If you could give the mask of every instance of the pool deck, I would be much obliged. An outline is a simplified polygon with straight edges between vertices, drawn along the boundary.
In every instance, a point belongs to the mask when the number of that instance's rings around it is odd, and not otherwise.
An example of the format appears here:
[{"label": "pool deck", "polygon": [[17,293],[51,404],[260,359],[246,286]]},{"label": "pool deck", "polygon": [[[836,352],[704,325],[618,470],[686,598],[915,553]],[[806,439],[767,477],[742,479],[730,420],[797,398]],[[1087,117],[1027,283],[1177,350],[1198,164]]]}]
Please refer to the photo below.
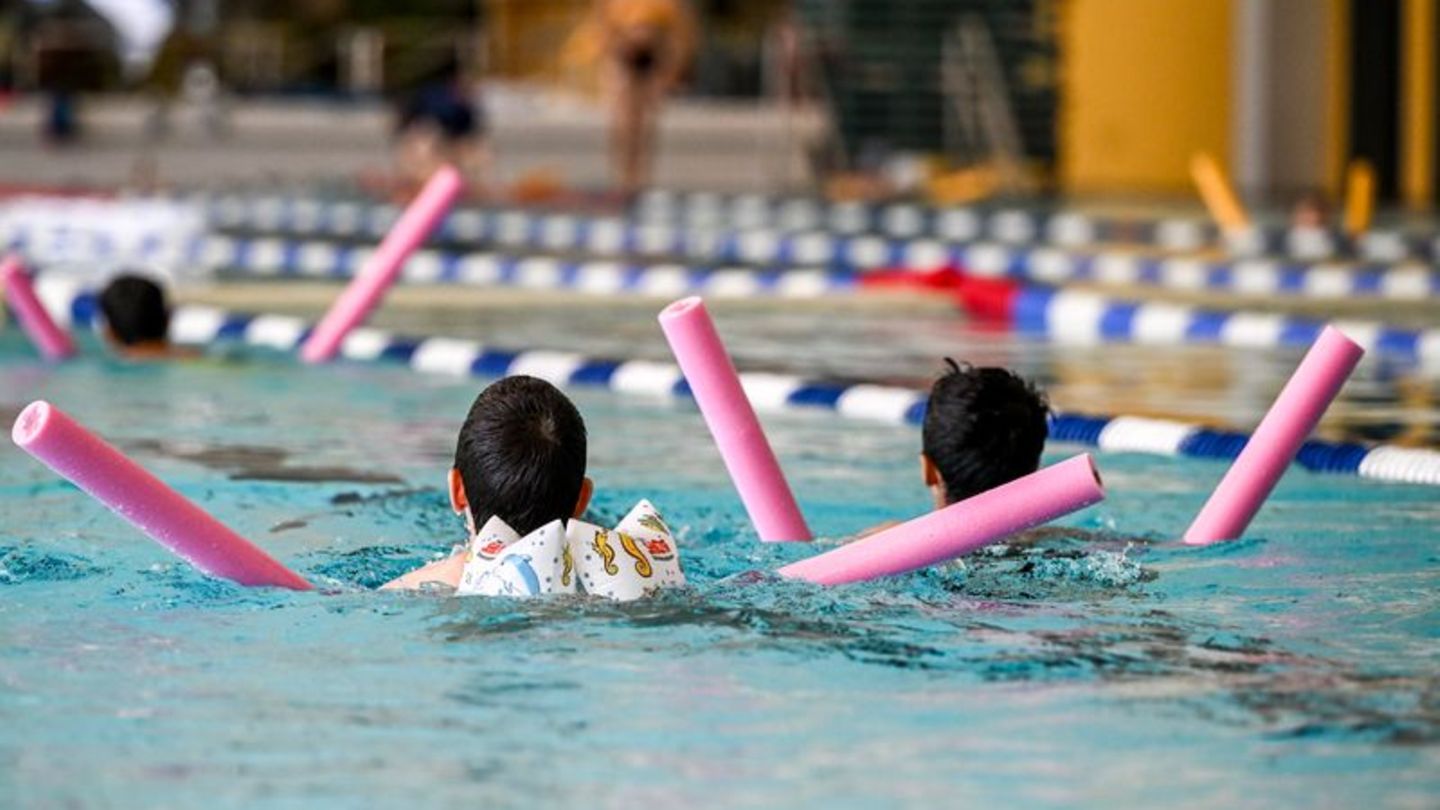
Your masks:
[{"label": "pool deck", "polygon": [[[86,135],[76,145],[58,149],[38,139],[43,112],[40,98],[22,97],[0,112],[0,183],[73,184],[90,187],[150,185],[196,187],[267,183],[283,188],[305,182],[328,182],[386,171],[390,163],[393,122],[390,108],[379,101],[247,100],[229,104],[227,128],[221,137],[210,137],[197,126],[186,124],[186,110],[177,110],[173,134],[157,140],[145,131],[152,105],[138,97],[119,96],[84,99],[79,110]],[[804,156],[806,144],[817,138],[824,125],[816,111],[711,100],[678,99],[671,103],[661,123],[656,181],[666,186],[736,192],[776,192],[807,187],[812,181]],[[539,171],[555,174],[573,188],[601,187],[609,180],[604,109],[584,100],[496,87],[487,101],[498,182],[506,182]]]}]

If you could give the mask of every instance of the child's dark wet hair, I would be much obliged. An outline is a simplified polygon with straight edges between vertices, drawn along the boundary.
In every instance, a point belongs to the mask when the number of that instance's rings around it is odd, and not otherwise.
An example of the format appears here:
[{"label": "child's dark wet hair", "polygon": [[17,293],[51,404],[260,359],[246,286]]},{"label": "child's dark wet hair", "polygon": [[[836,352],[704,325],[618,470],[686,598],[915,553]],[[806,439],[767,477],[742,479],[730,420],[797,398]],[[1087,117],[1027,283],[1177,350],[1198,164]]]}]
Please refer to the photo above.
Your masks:
[{"label": "child's dark wet hair", "polygon": [[583,487],[587,457],[587,435],[583,419],[569,399],[550,383],[533,377],[515,376],[493,383],[476,398],[460,431],[455,460],[477,529],[496,514],[522,536],[555,520],[572,518]]},{"label": "child's dark wet hair", "polygon": [[116,341],[125,346],[165,341],[168,334],[170,315],[164,291],[157,283],[145,277],[134,275],[119,275],[109,283],[100,296],[99,307]]},{"label": "child's dark wet hair", "polygon": [[946,358],[949,369],[932,387],[923,424],[923,451],[939,472],[946,489],[946,501],[954,503],[1037,471],[1048,431],[1048,403],[1043,393],[1030,383],[1007,369],[992,367],[975,367]]}]

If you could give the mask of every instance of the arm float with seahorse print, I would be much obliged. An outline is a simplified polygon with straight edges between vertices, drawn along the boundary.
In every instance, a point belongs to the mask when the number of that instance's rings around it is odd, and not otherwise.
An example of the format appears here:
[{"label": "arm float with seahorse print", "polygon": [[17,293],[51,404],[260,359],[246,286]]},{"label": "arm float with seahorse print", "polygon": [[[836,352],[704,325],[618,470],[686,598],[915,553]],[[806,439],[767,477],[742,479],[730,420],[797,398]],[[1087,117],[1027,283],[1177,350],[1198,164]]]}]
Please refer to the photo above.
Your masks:
[{"label": "arm float with seahorse print", "polygon": [[605,573],[611,576],[616,576],[619,572],[619,568],[614,564],[615,552],[609,541],[609,533],[602,529],[595,529],[591,547],[601,556]]},{"label": "arm float with seahorse print", "polygon": [[472,538],[456,590],[457,595],[524,596],[583,593],[622,601],[643,598],[665,588],[685,585],[675,542],[651,504],[642,500],[612,531],[575,518],[567,523],[556,520],[520,538],[497,516],[490,519]]},{"label": "arm float with seahorse print", "polygon": [[[636,522],[640,525],[656,533],[669,536],[671,532],[668,526],[660,516],[652,511],[643,513],[636,517]],[[638,509],[649,506],[648,501],[642,501]]]},{"label": "arm float with seahorse print", "polygon": [[[649,502],[642,500],[611,530],[573,519],[568,526],[568,535],[573,546],[580,552],[575,559],[580,588],[586,593],[622,601],[646,597],[666,588],[684,586],[685,581],[674,539],[668,532],[659,530],[665,525]],[[625,563],[617,564],[604,554],[606,550],[623,552]]]},{"label": "arm float with seahorse print", "polygon": [[633,537],[649,558],[653,569],[655,586],[663,587],[681,586],[685,584],[685,579],[671,530],[652,504],[642,499],[618,525],[616,531]]},{"label": "arm float with seahorse print", "polygon": [[619,532],[618,534],[622,548],[627,554],[635,560],[634,566],[637,574],[644,578],[652,578],[654,571],[649,559],[640,549],[635,539],[627,533]]}]

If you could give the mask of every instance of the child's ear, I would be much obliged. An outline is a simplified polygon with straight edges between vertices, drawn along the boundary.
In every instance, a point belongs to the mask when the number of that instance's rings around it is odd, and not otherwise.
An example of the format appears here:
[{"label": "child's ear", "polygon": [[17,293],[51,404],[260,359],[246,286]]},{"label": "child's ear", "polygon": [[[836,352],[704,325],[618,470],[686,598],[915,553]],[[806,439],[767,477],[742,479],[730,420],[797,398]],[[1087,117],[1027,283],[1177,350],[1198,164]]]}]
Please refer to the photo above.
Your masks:
[{"label": "child's ear", "polygon": [[936,509],[942,508],[948,504],[948,497],[942,476],[933,461],[926,454],[921,453],[920,458],[923,484],[932,494]]},{"label": "child's ear", "polygon": [[448,474],[447,480],[449,496],[452,509],[456,514],[466,514],[469,510],[469,504],[466,494],[463,480],[458,469],[452,467]]},{"label": "child's ear", "polygon": [[592,498],[594,489],[593,483],[590,478],[586,477],[582,480],[582,485],[574,512],[572,517],[579,518],[583,516]]},{"label": "child's ear", "polygon": [[925,453],[920,453],[920,461],[923,485],[927,487],[933,487],[941,485],[942,481],[937,467]]}]

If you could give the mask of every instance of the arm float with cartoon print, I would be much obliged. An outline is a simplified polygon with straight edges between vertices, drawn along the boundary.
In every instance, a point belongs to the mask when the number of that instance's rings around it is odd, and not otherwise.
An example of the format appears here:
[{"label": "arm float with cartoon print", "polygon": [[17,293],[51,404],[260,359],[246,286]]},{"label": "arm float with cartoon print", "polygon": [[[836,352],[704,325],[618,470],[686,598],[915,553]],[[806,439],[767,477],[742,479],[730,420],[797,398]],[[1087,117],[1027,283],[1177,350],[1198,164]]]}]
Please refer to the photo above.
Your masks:
[{"label": "arm float with cartoon print", "polygon": [[616,554],[609,541],[609,533],[603,530],[597,529],[594,533],[591,543],[591,548],[600,556],[602,568],[608,574],[615,577],[619,572],[619,568],[614,562]]},{"label": "arm float with cartoon print", "polygon": [[522,537],[497,517],[492,517],[471,540],[456,590],[457,595],[526,596],[585,593],[623,601],[649,596],[661,589],[686,584],[672,536],[650,502],[641,500],[613,531],[576,519],[566,523],[556,520]]},{"label": "arm float with cartoon print", "polygon": [[653,576],[654,570],[646,554],[641,551],[637,544],[636,539],[624,532],[617,532],[623,550],[634,560],[635,571],[640,577],[648,579]]}]

